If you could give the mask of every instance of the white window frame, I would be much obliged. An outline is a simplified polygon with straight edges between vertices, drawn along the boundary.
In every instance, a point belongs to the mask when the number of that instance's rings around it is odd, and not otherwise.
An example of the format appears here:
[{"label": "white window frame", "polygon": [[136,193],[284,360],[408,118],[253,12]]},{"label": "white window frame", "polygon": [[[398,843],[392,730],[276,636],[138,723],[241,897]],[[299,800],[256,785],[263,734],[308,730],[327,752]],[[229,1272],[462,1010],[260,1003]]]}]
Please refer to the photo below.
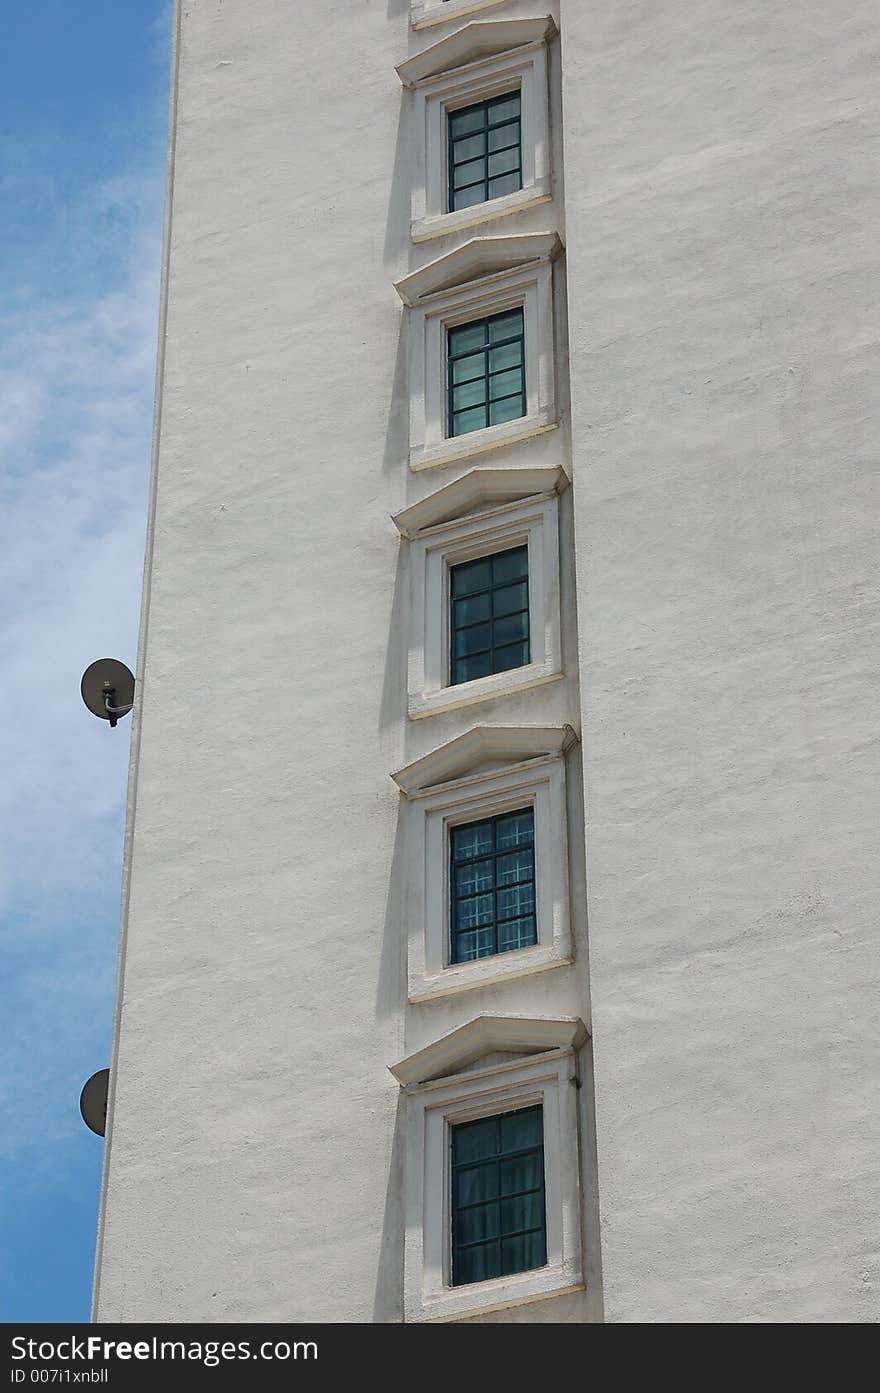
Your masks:
[{"label": "white window frame", "polygon": [[[408,714],[415,720],[537,686],[562,676],[558,527],[558,500],[555,492],[539,494],[519,501],[489,508],[474,517],[466,517],[425,529],[411,544],[411,612],[413,628],[408,661]],[[453,566],[522,545],[528,547],[530,662],[518,668],[450,685],[450,571]]]},{"label": "white window frame", "polygon": [[504,0],[411,0],[411,24],[414,29],[421,29],[453,21],[504,2]]},{"label": "white window frame", "polygon": [[[406,1322],[449,1321],[503,1309],[583,1289],[577,1099],[577,1050],[587,1035],[580,1021],[547,1021],[497,1018],[481,1017],[453,1034],[464,1037],[476,1030],[495,1051],[462,1072],[406,1083],[406,1217],[404,1303]],[[543,1125],[547,1264],[543,1267],[462,1286],[451,1286],[451,1224],[450,1129],[453,1125],[537,1105],[543,1108]],[[534,1040],[561,1041],[550,1048],[506,1048],[505,1027],[533,1027]],[[414,1071],[406,1059],[391,1071],[404,1082]],[[411,1059],[416,1067],[431,1054],[430,1047]]]},{"label": "white window frame", "polygon": [[[516,757],[509,727],[476,727],[444,749],[461,746],[463,759],[472,772],[453,771],[453,777],[434,782],[436,776],[427,771],[428,784],[419,783],[419,762],[394,776],[408,798],[403,810],[409,877],[406,913],[409,927],[407,958],[408,1000],[416,1004],[568,965],[573,961],[568,870],[568,831],[565,753],[577,739],[570,728],[512,728],[523,753],[532,757]],[[522,808],[534,810],[535,897],[537,942],[533,945],[463,963],[451,963],[450,912],[450,829]],[[496,766],[488,771],[483,767],[487,758]]]},{"label": "white window frame", "polygon": [[[553,299],[553,260],[562,247],[556,235],[531,234],[520,237],[478,238],[397,284],[397,289],[410,308],[409,380],[410,388],[410,468],[416,472],[464,461],[482,453],[535,436],[557,427]],[[447,332],[451,328],[519,308],[523,310],[525,347],[526,414],[520,418],[453,437],[447,435]],[[444,271],[454,276],[456,263],[485,250],[484,263],[490,266],[499,244],[522,248],[523,262],[433,292],[431,282],[444,280]]]},{"label": "white window frame", "polygon": [[[550,150],[547,45],[544,39],[421,81],[414,86],[418,165],[412,193],[411,236],[416,243],[451,234],[550,200],[552,196]],[[456,110],[513,91],[521,92],[521,137],[522,187],[518,191],[465,208],[447,211],[448,181],[448,115]]]}]

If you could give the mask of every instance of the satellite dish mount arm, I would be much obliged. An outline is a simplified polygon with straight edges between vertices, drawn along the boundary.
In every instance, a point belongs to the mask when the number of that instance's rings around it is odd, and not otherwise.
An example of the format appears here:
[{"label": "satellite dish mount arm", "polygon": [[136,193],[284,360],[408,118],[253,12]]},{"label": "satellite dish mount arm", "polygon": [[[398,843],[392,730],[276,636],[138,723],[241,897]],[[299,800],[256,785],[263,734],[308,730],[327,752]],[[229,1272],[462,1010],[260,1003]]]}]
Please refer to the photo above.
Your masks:
[{"label": "satellite dish mount arm", "polygon": [[104,709],[108,717],[111,728],[115,728],[119,717],[127,714],[131,709],[131,705],[116,706],[114,703],[116,695],[116,688],[109,682],[105,681],[103,685],[103,701]]}]

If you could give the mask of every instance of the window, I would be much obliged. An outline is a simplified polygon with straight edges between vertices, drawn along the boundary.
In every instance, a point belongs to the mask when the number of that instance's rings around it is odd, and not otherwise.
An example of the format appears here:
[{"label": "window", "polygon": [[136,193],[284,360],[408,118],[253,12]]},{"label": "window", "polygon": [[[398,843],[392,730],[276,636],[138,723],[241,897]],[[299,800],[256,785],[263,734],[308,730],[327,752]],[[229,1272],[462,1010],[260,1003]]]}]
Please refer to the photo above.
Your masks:
[{"label": "window", "polygon": [[451,828],[451,962],[460,963],[529,946],[537,941],[535,903],[534,815],[532,807],[481,821]]},{"label": "window", "polygon": [[451,1286],[458,1286],[543,1267],[547,1256],[544,1180],[543,1109],[540,1105],[451,1127],[452,1234]]},{"label": "window", "polygon": [[[557,28],[550,16],[527,19],[476,19],[398,65],[397,71],[404,86],[412,92],[413,128],[418,134],[411,204],[411,237],[418,242],[442,236],[548,202],[553,196],[550,142],[548,45],[555,39]],[[431,12],[451,13],[451,0]]]},{"label": "window", "polygon": [[407,866],[411,868],[407,893],[409,1000],[423,1001],[563,966],[572,962],[567,858],[568,830],[565,769],[566,754],[577,738],[568,727],[476,727],[393,775],[406,798],[401,819]]},{"label": "window", "polygon": [[408,711],[411,718],[421,718],[557,679],[562,673],[558,544],[558,494],[569,482],[562,470],[540,466],[515,469],[477,468],[396,515],[394,521],[409,544],[407,558],[410,583],[409,624]]},{"label": "window", "polygon": [[556,233],[524,233],[511,237],[476,237],[396,282],[396,289],[411,313],[409,334],[410,468],[415,471],[445,466],[557,428],[553,302],[553,263],[563,248]]},{"label": "window", "polygon": [[448,113],[448,211],[464,208],[517,191],[522,185],[521,132],[521,98],[518,90]]},{"label": "window", "polygon": [[452,1320],[579,1290],[584,1288],[581,1241],[581,1194],[578,1138],[580,1102],[578,1058],[588,1034],[581,1019],[573,1018],[480,1015],[390,1067],[406,1096],[405,1225],[404,1299],[406,1321]]},{"label": "window", "polygon": [[526,415],[525,340],[523,309],[513,311],[450,329],[448,333],[448,433],[452,437],[506,422]]}]

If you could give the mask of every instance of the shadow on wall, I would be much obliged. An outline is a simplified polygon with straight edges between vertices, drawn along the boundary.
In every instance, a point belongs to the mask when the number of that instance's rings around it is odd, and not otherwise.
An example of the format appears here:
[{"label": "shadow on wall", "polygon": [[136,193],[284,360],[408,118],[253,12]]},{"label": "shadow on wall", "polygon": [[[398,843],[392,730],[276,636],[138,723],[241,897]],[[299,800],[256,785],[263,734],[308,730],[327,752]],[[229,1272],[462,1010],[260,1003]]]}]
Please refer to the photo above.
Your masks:
[{"label": "shadow on wall", "polygon": [[400,1033],[398,1043],[403,1054],[403,1017],[401,1005],[407,998],[406,874],[405,821],[398,810],[394,844],[390,869],[381,947],[378,967],[375,1009],[377,1023],[393,1018],[398,1018]]},{"label": "shadow on wall", "polygon": [[377,1277],[372,1320],[376,1323],[403,1323],[404,1273],[404,1243],[405,1239],[403,1175],[404,1129],[405,1101],[401,1093],[398,1099],[392,1143],[381,1238],[377,1268]]}]

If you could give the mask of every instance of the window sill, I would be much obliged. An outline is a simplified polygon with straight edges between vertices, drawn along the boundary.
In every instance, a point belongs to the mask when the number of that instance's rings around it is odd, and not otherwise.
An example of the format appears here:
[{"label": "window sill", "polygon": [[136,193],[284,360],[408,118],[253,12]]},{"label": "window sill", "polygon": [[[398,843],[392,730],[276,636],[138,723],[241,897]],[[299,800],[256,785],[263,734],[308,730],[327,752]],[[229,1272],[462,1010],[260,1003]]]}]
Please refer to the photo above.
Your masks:
[{"label": "window sill", "polygon": [[454,21],[460,18],[493,7],[503,0],[446,0],[445,4],[436,0],[412,0],[411,24],[413,29],[418,30]]},{"label": "window sill", "polygon": [[412,695],[409,702],[408,713],[411,719],[418,719],[467,707],[485,700],[503,697],[560,679],[564,674],[558,667],[547,664],[529,664],[524,666],[470,681],[442,688],[432,693]]},{"label": "window sill", "polygon": [[451,1289],[441,1296],[425,1300],[422,1314],[416,1319],[422,1322],[450,1322],[585,1290],[583,1280],[574,1280],[562,1267],[554,1267]]},{"label": "window sill", "polygon": [[557,428],[558,423],[553,412],[546,412],[539,415],[526,416],[497,426],[492,426],[460,436],[446,438],[435,444],[411,450],[409,463],[412,470],[416,472],[455,463],[485,452],[535,437]]},{"label": "window sill", "polygon": [[466,208],[414,221],[411,227],[411,234],[413,242],[422,242],[445,236],[504,217],[547,202],[553,198],[548,181],[544,180],[539,183],[499,198]]},{"label": "window sill", "polygon": [[464,964],[451,965],[440,974],[425,977],[409,991],[408,1000],[412,1004],[425,1002],[529,975],[533,975],[559,967],[570,966],[574,960],[572,956],[560,956],[554,945],[539,945]]}]

